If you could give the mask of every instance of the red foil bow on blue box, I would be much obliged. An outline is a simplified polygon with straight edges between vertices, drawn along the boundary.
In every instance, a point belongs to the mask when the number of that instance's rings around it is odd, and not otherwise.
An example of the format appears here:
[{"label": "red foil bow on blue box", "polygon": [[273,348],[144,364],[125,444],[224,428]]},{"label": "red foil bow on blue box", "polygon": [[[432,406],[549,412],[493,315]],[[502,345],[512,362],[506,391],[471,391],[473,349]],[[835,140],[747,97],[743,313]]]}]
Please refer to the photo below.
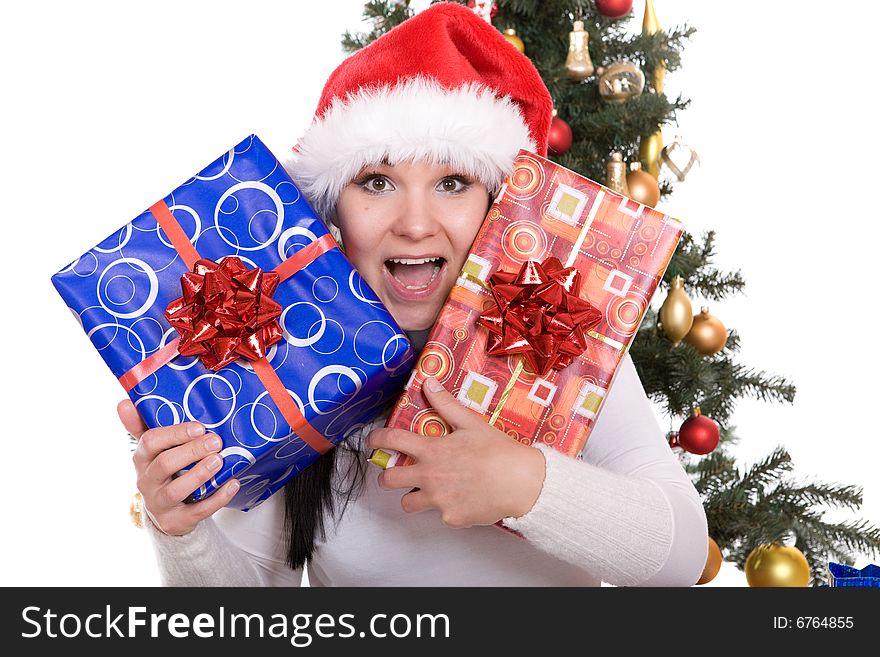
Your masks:
[{"label": "red foil bow on blue box", "polygon": [[257,506],[320,456],[376,416],[399,394],[412,369],[415,354],[406,336],[371,289],[350,264],[276,158],[257,137],[252,135],[130,222],[55,274],[51,280],[114,375],[118,378],[150,428],[197,420],[223,439],[223,468],[192,496],[202,500],[234,476],[242,485],[230,506],[246,510]]},{"label": "red foil bow on blue box", "polygon": [[183,356],[198,355],[205,366],[215,372],[241,357],[253,362],[265,357],[268,348],[282,339],[283,333],[277,321],[283,308],[271,298],[280,281],[276,271],[264,272],[259,268],[248,269],[239,258],[231,256],[218,263],[203,259],[196,262],[192,272],[187,272],[181,279],[182,296],[168,305],[164,316],[183,337],[177,351]]}]

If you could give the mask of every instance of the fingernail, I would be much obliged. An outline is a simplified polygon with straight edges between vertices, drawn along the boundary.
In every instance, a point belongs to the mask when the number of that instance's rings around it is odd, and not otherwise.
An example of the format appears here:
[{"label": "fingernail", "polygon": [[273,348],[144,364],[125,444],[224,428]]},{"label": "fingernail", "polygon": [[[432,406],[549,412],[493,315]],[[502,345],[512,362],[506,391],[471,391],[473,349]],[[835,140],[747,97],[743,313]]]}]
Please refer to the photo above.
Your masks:
[{"label": "fingernail", "polygon": [[223,460],[218,454],[214,454],[207,458],[206,466],[211,470],[214,470],[219,468],[223,461]]},{"label": "fingernail", "polygon": [[205,448],[209,451],[215,451],[219,450],[222,446],[222,440],[217,436],[215,435],[205,440],[204,444]]},{"label": "fingernail", "polygon": [[230,496],[234,495],[240,488],[240,484],[238,480],[232,480],[228,485],[227,491]]},{"label": "fingernail", "polygon": [[425,381],[425,387],[427,387],[429,391],[434,392],[439,392],[444,389],[438,380],[432,376],[428,376]]},{"label": "fingernail", "polygon": [[205,434],[206,430],[203,424],[198,423],[196,424],[191,424],[187,429],[187,434],[191,437],[195,437],[200,436]]}]

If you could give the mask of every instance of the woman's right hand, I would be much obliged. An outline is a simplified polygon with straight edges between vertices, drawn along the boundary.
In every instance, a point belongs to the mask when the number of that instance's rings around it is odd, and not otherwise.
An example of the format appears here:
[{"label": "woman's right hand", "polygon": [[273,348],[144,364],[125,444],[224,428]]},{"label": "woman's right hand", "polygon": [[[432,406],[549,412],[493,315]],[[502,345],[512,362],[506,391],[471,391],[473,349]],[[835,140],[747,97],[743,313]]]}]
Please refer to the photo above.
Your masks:
[{"label": "woman's right hand", "polygon": [[[181,536],[191,532],[199,522],[211,516],[231,500],[240,487],[236,478],[229,481],[207,498],[193,503],[183,502],[221,468],[223,458],[218,455],[222,443],[216,434],[206,432],[205,427],[197,422],[186,422],[165,427],[148,429],[130,398],[118,403],[117,412],[124,426],[138,441],[133,460],[137,475],[137,487],[143,498],[145,512],[156,528],[168,535]],[[197,465],[177,476],[178,471],[192,464]]]}]

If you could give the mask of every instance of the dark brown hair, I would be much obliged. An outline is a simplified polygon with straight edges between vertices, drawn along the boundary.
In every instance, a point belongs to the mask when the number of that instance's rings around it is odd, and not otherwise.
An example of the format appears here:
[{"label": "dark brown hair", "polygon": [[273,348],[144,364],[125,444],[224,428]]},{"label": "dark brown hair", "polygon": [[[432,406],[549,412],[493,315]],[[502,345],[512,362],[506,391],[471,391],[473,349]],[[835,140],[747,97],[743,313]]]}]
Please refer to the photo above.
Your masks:
[{"label": "dark brown hair", "polygon": [[[318,536],[323,541],[326,537],[325,517],[336,519],[341,516],[350,501],[358,496],[363,485],[366,472],[363,452],[362,437],[353,438],[324,454],[285,485],[284,491],[285,501],[285,514],[284,531],[288,540],[287,561],[291,568],[300,568],[312,557]],[[339,477],[333,476],[338,471]]]}]

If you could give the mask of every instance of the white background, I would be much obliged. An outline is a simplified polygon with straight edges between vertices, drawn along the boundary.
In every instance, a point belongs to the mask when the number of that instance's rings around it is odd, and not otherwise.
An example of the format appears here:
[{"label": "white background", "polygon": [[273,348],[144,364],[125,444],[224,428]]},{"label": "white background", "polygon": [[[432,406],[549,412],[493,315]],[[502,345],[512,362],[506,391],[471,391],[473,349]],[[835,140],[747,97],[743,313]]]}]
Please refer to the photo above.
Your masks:
[{"label": "white background", "polygon": [[[250,133],[257,133],[277,155],[286,152],[309,123],[324,80],[341,59],[340,34],[361,27],[362,0],[326,2],[153,2],[148,3],[68,2],[16,3],[7,8],[0,32],[3,133],[1,158],[5,272],[3,434],[1,585],[153,585],[158,581],[146,536],[129,524],[128,505],[135,488],[128,441],[114,410],[123,393],[50,284],[52,275]],[[872,2],[845,13],[821,2],[773,3],[745,0],[733,4],[680,0],[654,0],[664,29],[687,21],[699,30],[686,50],[683,70],[667,76],[667,91],[692,97],[692,105],[664,135],[667,143],[678,133],[699,152],[702,164],[660,209],[681,218],[695,235],[716,229],[719,267],[742,270],[748,284],[746,295],[709,306],[712,312],[742,335],[741,363],[789,377],[799,388],[794,405],[743,401],[732,418],[743,440],[736,451],[744,466],[782,444],[792,453],[797,477],[863,486],[863,509],[829,516],[837,520],[864,518],[880,525],[875,377],[880,363],[872,342],[879,224],[875,202],[877,137],[874,106],[868,101],[880,11]],[[743,574],[727,564],[712,585],[745,586]],[[640,31],[643,0],[636,0],[631,30]]]}]

